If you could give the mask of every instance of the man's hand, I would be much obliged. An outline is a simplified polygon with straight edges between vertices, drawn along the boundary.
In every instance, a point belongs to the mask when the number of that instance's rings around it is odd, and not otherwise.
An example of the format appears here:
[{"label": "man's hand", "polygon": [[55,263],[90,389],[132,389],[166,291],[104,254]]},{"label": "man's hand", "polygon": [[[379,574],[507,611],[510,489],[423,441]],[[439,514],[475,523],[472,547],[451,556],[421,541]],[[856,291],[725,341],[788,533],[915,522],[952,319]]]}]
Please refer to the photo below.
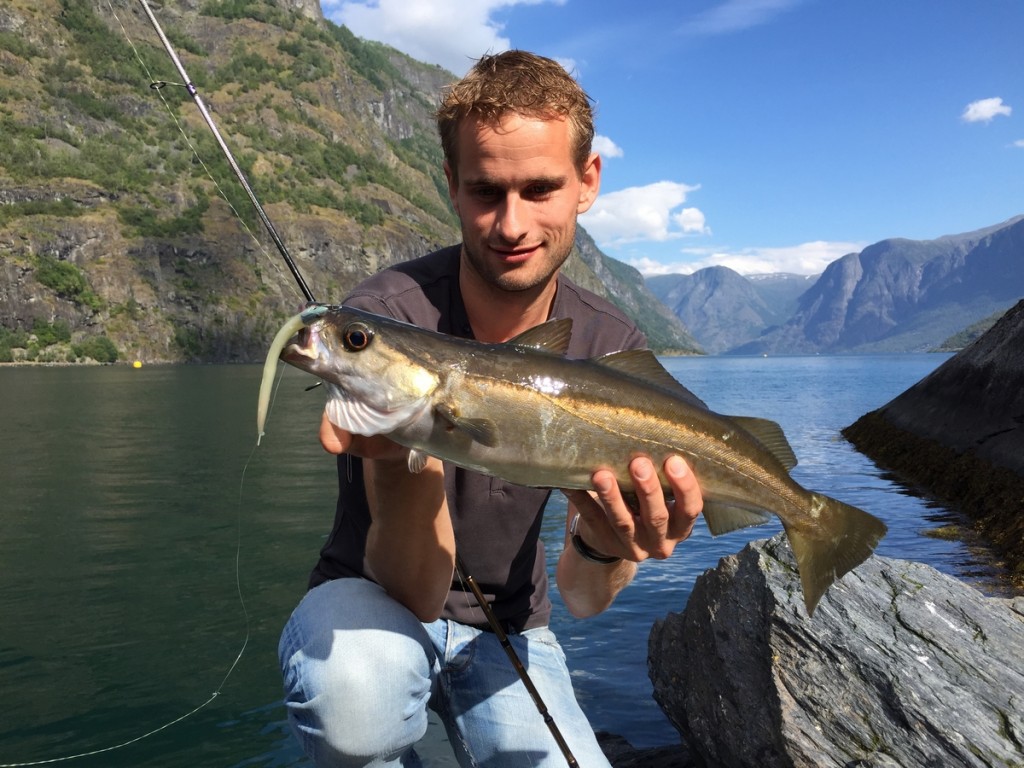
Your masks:
[{"label": "man's hand", "polygon": [[635,577],[636,563],[651,557],[662,559],[667,558],[679,542],[688,538],[703,507],[703,499],[696,479],[682,458],[673,455],[665,462],[664,471],[672,491],[673,500],[667,502],[653,463],[648,457],[637,457],[628,465],[640,509],[634,510],[626,502],[613,473],[607,470],[595,471],[592,480],[595,491],[574,490],[565,492],[569,500],[569,521],[579,512],[581,518],[576,530],[588,548],[600,554],[623,557],[622,561],[610,564],[593,563],[583,559],[569,542],[567,519],[566,545],[556,567],[556,579],[565,604],[574,616],[581,618],[598,614],[612,604],[618,594]]},{"label": "man's hand", "polygon": [[672,491],[672,500],[667,502],[653,463],[648,457],[636,457],[629,465],[639,509],[634,510],[626,502],[613,473],[607,470],[598,470],[592,477],[596,494],[578,490],[565,493],[581,516],[578,532],[590,548],[603,554],[640,562],[650,557],[664,559],[670,556],[678,543],[688,538],[703,507],[703,499],[695,476],[681,457],[672,455],[666,461],[663,469]]}]

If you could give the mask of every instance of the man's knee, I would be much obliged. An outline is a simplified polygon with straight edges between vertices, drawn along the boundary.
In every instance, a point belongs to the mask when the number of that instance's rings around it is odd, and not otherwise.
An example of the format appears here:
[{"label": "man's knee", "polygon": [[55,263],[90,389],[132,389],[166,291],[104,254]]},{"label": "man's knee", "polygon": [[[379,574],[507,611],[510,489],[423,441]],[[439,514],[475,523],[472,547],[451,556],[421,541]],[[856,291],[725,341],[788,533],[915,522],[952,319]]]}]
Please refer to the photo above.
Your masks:
[{"label": "man's knee", "polygon": [[[362,758],[376,759],[400,753],[421,738],[427,727],[426,707],[431,693],[434,663],[433,650],[421,625],[381,602],[377,587],[352,584],[306,596],[285,627],[279,648],[285,688],[285,703],[293,729],[306,751],[318,764],[333,765],[359,765]],[[381,611],[395,614],[381,628]],[[369,595],[369,606],[359,599]]]}]

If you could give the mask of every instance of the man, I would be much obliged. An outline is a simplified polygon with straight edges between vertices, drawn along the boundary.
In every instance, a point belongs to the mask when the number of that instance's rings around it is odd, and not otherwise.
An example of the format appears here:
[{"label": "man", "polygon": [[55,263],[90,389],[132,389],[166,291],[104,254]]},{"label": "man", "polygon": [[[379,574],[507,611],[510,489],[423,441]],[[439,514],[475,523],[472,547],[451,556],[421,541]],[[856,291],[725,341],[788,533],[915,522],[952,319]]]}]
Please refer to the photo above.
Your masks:
[{"label": "man", "polygon": [[[520,487],[430,460],[421,474],[408,473],[405,450],[385,439],[352,436],[323,419],[319,433],[324,449],[339,455],[339,498],[334,528],[311,578],[311,588],[286,625],[280,647],[290,723],[316,766],[420,765],[413,746],[426,730],[428,705],[440,715],[461,766],[563,766],[567,762],[455,567],[455,553],[482,588],[580,766],[609,766],[575,697],[561,650],[547,626],[550,609],[544,554],[539,535],[547,491]],[[389,269],[365,281],[344,303],[458,336],[499,343],[555,316],[574,319],[569,355],[582,358],[644,345],[643,335],[612,305],[572,284],[558,271],[572,250],[577,215],[588,210],[598,193],[602,160],[591,149],[593,121],[589,98],[556,62],[524,52],[513,51],[482,58],[465,78],[446,91],[438,116],[450,197],[461,224],[463,243]],[[697,482],[679,456],[664,463],[675,500],[666,502],[651,460],[639,456],[629,464],[640,508],[632,511],[609,470],[594,472],[594,493],[571,491],[565,546],[555,571],[560,594],[575,617],[602,612],[632,579],[639,560],[667,557],[689,534],[703,504]]]}]

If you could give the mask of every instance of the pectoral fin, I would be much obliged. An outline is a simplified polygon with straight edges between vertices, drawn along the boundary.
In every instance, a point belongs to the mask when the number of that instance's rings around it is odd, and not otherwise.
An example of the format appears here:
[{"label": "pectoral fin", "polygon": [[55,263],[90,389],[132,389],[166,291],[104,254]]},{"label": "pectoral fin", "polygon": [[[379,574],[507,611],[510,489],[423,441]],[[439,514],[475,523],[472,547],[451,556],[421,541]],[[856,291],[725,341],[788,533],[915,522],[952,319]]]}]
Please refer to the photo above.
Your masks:
[{"label": "pectoral fin", "polygon": [[409,472],[413,474],[418,474],[423,470],[429,457],[428,454],[416,449],[410,449],[407,458],[407,464]]},{"label": "pectoral fin", "polygon": [[487,447],[495,447],[498,443],[497,427],[492,420],[483,418],[475,418],[461,417],[452,407],[442,404],[435,407],[436,414],[455,428],[467,434],[475,441]]}]

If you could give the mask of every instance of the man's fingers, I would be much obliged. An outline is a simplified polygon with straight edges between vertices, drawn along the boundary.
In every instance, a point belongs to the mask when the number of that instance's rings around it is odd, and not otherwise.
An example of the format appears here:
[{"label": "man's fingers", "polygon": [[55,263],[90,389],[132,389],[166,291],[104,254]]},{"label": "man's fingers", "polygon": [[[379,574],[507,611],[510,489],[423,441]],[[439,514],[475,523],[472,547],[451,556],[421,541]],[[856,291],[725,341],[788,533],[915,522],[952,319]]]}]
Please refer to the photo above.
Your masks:
[{"label": "man's fingers", "polygon": [[689,537],[696,520],[703,508],[703,498],[696,478],[686,463],[681,457],[675,455],[668,458],[664,466],[665,473],[673,490],[675,502],[672,510],[668,533],[670,537],[680,540]]},{"label": "man's fingers", "polygon": [[649,457],[637,456],[630,463],[628,469],[637,503],[634,509],[628,504],[612,471],[605,469],[596,471],[592,476],[593,492],[566,489],[565,494],[587,524],[588,535],[595,539],[588,544],[610,552],[614,548],[631,553],[627,557],[638,562],[650,557],[664,559],[671,555],[677,543],[689,537],[703,506],[703,500],[698,481],[683,458],[675,455],[668,458],[662,468],[670,489],[670,494],[662,488],[662,477]]},{"label": "man's fingers", "polygon": [[322,416],[319,432],[319,439],[321,444],[325,451],[334,454],[340,454],[346,452],[351,445],[353,436],[349,433],[335,426],[328,418],[325,411]]},{"label": "man's fingers", "polygon": [[636,531],[634,517],[625,502],[613,473],[607,470],[598,470],[592,477],[593,491],[566,489],[562,491],[586,524],[586,541],[589,546],[601,552],[611,554],[621,554],[624,546],[628,552],[634,550],[633,542]]},{"label": "man's fingers", "polygon": [[620,541],[631,547],[636,534],[636,523],[632,511],[624,499],[619,485],[611,471],[607,470],[598,470],[592,477],[592,482],[596,493],[603,506],[608,524],[615,530]]},{"label": "man's fingers", "polygon": [[637,457],[629,464],[629,469],[634,485],[634,490],[638,500],[641,523],[652,531],[660,538],[664,538],[669,524],[669,515],[660,481],[652,461],[647,457]]},{"label": "man's fingers", "polygon": [[577,489],[563,489],[562,492],[566,497],[583,516],[586,517],[590,506],[594,504],[594,500],[589,491]]}]

